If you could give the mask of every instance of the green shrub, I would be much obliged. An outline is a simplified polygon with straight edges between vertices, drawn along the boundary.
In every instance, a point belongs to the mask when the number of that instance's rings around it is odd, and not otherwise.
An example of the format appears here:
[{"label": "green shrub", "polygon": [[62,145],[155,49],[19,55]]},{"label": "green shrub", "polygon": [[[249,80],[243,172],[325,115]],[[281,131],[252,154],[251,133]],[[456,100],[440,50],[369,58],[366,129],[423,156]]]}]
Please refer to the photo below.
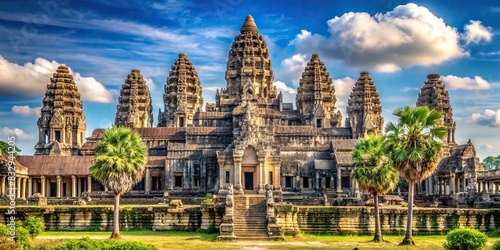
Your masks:
[{"label": "green shrub", "polygon": [[9,229],[8,226],[2,223],[0,223],[0,237],[10,237]]},{"label": "green shrub", "polygon": [[12,241],[7,237],[0,237],[0,249],[6,249],[13,250],[22,249],[21,247],[16,244],[16,243]]},{"label": "green shrub", "polygon": [[23,226],[28,230],[31,237],[33,239],[45,230],[45,226],[42,218],[40,217],[30,216],[23,222]]},{"label": "green shrub", "polygon": [[207,192],[206,197],[203,201],[202,199],[202,204],[213,204],[214,202],[213,198],[213,194],[209,193],[208,194]]},{"label": "green shrub", "polygon": [[500,240],[496,241],[495,241],[492,247],[492,250],[500,250]]},{"label": "green shrub", "polygon": [[31,239],[30,234],[28,230],[22,226],[23,224],[19,222],[16,222],[15,235],[15,239],[17,244],[23,248],[26,249],[30,249],[31,245]]},{"label": "green shrub", "polygon": [[93,240],[87,237],[84,238],[71,240],[64,243],[55,247],[54,250],[78,250],[82,249],[103,250],[155,250],[159,249],[153,245],[136,241],[127,241],[107,240],[103,241],[99,240]]},{"label": "green shrub", "polygon": [[477,230],[469,228],[463,228],[461,229],[456,229],[449,231],[447,235],[446,240],[443,244],[444,249],[451,250],[477,250],[481,249],[486,246],[487,239],[487,235]]},{"label": "green shrub", "polygon": [[408,206],[407,202],[402,201],[401,203],[401,207],[407,207]]}]

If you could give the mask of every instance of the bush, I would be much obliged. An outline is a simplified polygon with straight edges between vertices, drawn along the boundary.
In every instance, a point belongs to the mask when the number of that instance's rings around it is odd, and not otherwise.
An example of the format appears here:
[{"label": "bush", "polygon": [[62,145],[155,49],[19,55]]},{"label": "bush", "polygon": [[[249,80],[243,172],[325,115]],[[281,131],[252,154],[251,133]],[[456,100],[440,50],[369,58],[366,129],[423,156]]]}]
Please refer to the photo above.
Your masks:
[{"label": "bush", "polygon": [[407,202],[402,201],[401,203],[401,207],[407,207],[408,206]]},{"label": "bush", "polygon": [[10,237],[9,229],[8,226],[2,223],[0,223],[0,237]]},{"label": "bush", "polygon": [[45,226],[42,218],[40,217],[30,216],[23,222],[23,226],[28,230],[31,237],[33,239],[45,230]]},{"label": "bush", "polygon": [[153,245],[136,241],[127,241],[107,240],[103,241],[97,240],[93,240],[87,237],[84,238],[71,240],[64,243],[55,247],[54,250],[78,250],[82,249],[103,250],[155,250],[159,249]]},{"label": "bush", "polygon": [[15,242],[11,241],[9,238],[5,237],[0,237],[0,249],[6,249],[13,250],[22,249],[22,248],[18,246]]},{"label": "bush", "polygon": [[213,195],[214,194],[208,193],[207,192],[206,197],[203,201],[202,199],[202,204],[212,204],[214,203],[213,199]]},{"label": "bush", "polygon": [[486,246],[487,239],[487,235],[477,230],[469,228],[463,228],[461,229],[456,229],[449,231],[447,235],[446,240],[443,244],[444,249],[451,250],[477,250],[481,249]]},{"label": "bush", "polygon": [[492,250],[500,250],[500,239],[499,241],[495,241],[492,247]]},{"label": "bush", "polygon": [[26,249],[30,249],[31,245],[31,239],[30,234],[28,230],[22,226],[22,223],[16,222],[15,235],[15,239],[17,244],[23,248]]}]

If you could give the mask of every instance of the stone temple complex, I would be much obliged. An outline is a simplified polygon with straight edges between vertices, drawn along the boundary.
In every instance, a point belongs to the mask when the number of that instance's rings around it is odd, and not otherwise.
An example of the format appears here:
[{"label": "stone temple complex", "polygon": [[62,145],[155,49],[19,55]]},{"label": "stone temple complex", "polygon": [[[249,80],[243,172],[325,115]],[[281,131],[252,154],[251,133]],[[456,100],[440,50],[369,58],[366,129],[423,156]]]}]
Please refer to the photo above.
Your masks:
[{"label": "stone temple complex", "polygon": [[[157,127],[153,127],[153,118],[150,93],[144,78],[139,70],[133,69],[122,85],[115,118],[115,125],[134,128],[140,135],[149,149],[149,156],[144,177],[124,199],[132,198],[135,202],[154,203],[167,197],[181,199],[187,203],[210,192],[224,198],[234,194],[234,200],[226,199],[226,216],[233,216],[228,208],[234,203],[235,214],[240,202],[252,202],[241,197],[251,194],[257,197],[272,196],[296,204],[363,204],[364,196],[349,176],[353,167],[352,152],[359,139],[369,133],[383,134],[382,104],[375,83],[368,72],[361,72],[350,94],[345,118],[336,107],[335,89],[327,69],[317,53],[312,55],[301,76],[295,103],[285,103],[273,84],[274,75],[267,45],[251,16],[247,16],[229,51],[225,76],[226,86],[216,92],[215,103],[206,103],[203,110],[202,85],[195,68],[187,54],[181,53],[172,65],[164,87],[164,109],[159,111]],[[113,197],[104,186],[89,176],[89,171],[94,155],[93,146],[102,138],[104,129],[95,129],[90,137],[84,140],[86,125],[80,95],[67,66],[60,66],[48,84],[38,125],[39,137],[34,156],[17,156],[20,167],[17,183],[17,197],[23,199],[38,193],[48,198],[49,203],[64,203],[90,196],[95,200]],[[473,206],[475,197],[481,197],[481,201],[487,201],[490,195],[498,193],[500,175],[483,169],[476,156],[474,147],[470,141],[463,145],[455,143],[455,126],[449,95],[438,74],[429,74],[418,96],[416,105],[425,105],[442,113],[448,134],[445,140],[445,156],[435,174],[417,185],[417,203],[441,206]],[[1,192],[5,195],[6,177],[6,163],[0,160]]]}]

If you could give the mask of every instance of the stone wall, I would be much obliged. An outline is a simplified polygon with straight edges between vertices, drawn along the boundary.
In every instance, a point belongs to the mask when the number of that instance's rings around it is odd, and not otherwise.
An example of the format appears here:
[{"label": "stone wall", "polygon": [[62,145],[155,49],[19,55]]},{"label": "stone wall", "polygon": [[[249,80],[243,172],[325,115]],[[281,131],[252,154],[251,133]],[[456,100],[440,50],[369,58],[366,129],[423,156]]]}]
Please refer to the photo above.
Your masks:
[{"label": "stone wall", "polygon": [[[337,207],[327,206],[309,206],[275,205],[275,211],[276,225],[282,228],[282,232],[293,235],[300,232],[311,233],[344,234],[373,234],[374,226],[373,207],[367,207],[341,206]],[[186,206],[177,208],[166,205],[122,206],[120,215],[121,229],[127,229],[136,228],[158,230],[186,230],[207,229],[212,226],[218,230],[225,210],[224,205],[204,204],[200,206]],[[413,231],[415,235],[436,234],[444,234],[451,229],[459,227],[472,227],[486,232],[500,228],[500,209],[484,209],[420,208],[416,207],[414,211]],[[100,205],[102,206],[48,206],[44,207],[30,206],[16,206],[17,219],[23,220],[30,215],[43,216],[47,230],[111,230],[113,206]],[[384,234],[403,234],[405,230],[407,208],[395,207],[382,207],[381,212],[382,229]],[[0,207],[0,221],[7,222],[7,207]]]},{"label": "stone wall", "polygon": [[[298,228],[301,232],[310,233],[349,234],[374,234],[374,224],[373,207],[345,207],[305,206],[277,205],[276,211],[277,224],[282,227],[283,231],[287,234],[295,234]],[[467,227],[476,228],[482,231],[492,231],[500,227],[500,209],[465,209],[443,208],[434,209],[432,208],[414,208],[413,229],[415,235],[436,234],[444,234],[453,228],[462,227]],[[393,207],[389,208],[381,208],[382,232],[388,234],[404,234],[405,230],[407,209],[399,207]]]}]

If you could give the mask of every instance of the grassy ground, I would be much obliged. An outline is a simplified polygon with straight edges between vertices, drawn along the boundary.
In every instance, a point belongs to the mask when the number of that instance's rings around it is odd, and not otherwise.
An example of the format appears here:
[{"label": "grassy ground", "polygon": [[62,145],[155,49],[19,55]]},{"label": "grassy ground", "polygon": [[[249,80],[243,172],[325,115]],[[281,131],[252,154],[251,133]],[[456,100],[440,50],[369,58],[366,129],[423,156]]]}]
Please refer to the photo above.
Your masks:
[{"label": "grassy ground", "polygon": [[[403,239],[403,236],[388,235],[383,238],[387,241],[383,243],[376,243],[370,242],[373,236],[342,236],[310,235],[302,234],[296,237],[285,237],[284,241],[277,242],[269,241],[256,241],[244,242],[240,241],[232,242],[221,242],[216,240],[217,234],[209,234],[190,232],[154,231],[140,230],[142,231],[122,231],[122,235],[125,240],[135,240],[153,244],[162,250],[167,249],[177,250],[178,249],[201,249],[206,250],[215,249],[219,250],[226,249],[250,249],[254,250],[261,249],[347,249],[351,250],[355,248],[360,249],[416,249],[420,250],[429,249],[442,249],[442,244],[445,240],[445,236],[414,236],[416,246],[412,247],[396,245]],[[89,237],[93,239],[106,239],[110,236],[111,232],[56,232],[52,231],[43,233],[34,240],[34,245],[38,245],[50,242],[59,243],[66,239]],[[489,238],[486,249],[490,249],[494,242],[500,238]]]}]

